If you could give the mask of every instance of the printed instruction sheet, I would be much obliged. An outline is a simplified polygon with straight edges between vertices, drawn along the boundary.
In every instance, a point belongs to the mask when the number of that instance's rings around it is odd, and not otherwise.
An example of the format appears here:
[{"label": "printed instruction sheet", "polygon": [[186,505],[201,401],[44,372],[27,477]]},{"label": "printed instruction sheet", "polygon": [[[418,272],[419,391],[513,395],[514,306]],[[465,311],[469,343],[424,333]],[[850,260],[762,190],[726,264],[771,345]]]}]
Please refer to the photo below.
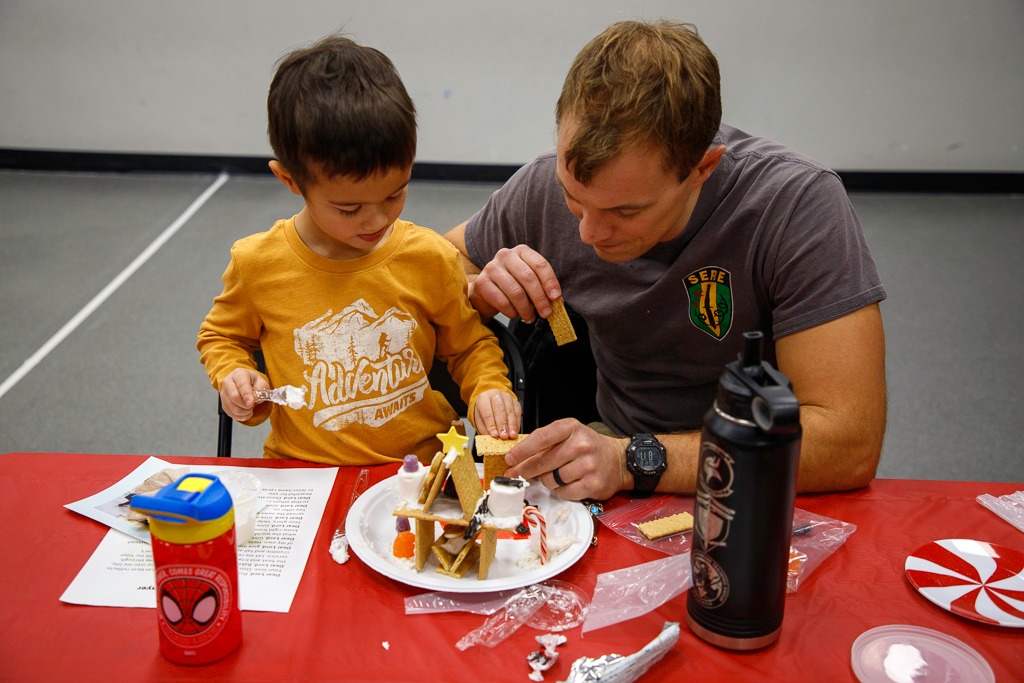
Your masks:
[{"label": "printed instruction sheet", "polygon": [[125,478],[103,491],[64,507],[111,526],[110,530],[60,599],[65,602],[88,605],[155,608],[156,601],[153,559],[146,524],[129,520],[127,501],[131,492],[165,470],[174,470],[176,474],[199,472],[216,474],[220,471],[242,470],[258,477],[262,483],[253,538],[238,549],[240,608],[244,610],[282,612],[289,610],[303,572],[339,468],[245,468],[173,464],[151,457]]}]

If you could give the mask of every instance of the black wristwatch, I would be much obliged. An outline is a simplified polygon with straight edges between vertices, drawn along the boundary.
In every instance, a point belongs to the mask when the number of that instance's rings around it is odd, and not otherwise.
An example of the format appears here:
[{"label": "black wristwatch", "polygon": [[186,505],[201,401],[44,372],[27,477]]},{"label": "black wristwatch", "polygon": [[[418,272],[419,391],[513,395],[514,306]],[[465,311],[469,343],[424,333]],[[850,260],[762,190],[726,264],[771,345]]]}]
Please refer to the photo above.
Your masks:
[{"label": "black wristwatch", "polygon": [[657,439],[654,435],[647,433],[640,433],[633,436],[629,445],[626,450],[626,462],[628,470],[634,475],[634,494],[641,497],[649,496],[656,488],[667,467],[666,449]]}]

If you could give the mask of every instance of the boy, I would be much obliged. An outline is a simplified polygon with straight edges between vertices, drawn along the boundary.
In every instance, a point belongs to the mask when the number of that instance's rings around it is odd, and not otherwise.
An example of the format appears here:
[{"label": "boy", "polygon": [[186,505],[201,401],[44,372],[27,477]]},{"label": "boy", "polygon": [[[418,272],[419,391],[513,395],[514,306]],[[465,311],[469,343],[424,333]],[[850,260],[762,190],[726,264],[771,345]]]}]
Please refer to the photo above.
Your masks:
[{"label": "boy", "polygon": [[[294,218],[278,221],[270,230],[235,242],[224,278],[224,288],[200,328],[197,349],[228,416],[251,426],[270,417],[272,430],[265,443],[264,458],[293,458],[338,465],[373,464],[399,461],[410,452],[427,463],[437,449],[437,433],[446,432],[457,415],[440,393],[431,390],[426,377],[435,357],[445,361],[468,406],[468,414],[478,432],[503,439],[516,436],[522,411],[506,377],[500,347],[467,300],[467,282],[457,250],[437,233],[398,219],[404,206],[416,147],[415,108],[392,62],[379,51],[333,35],[308,48],[295,51],[280,62],[268,94],[268,134],[276,158],[268,164],[277,178],[293,193],[302,196],[306,205]],[[297,410],[255,401],[254,391],[273,385],[295,385],[307,389],[305,404]],[[268,376],[257,373],[251,354],[263,350]]]}]

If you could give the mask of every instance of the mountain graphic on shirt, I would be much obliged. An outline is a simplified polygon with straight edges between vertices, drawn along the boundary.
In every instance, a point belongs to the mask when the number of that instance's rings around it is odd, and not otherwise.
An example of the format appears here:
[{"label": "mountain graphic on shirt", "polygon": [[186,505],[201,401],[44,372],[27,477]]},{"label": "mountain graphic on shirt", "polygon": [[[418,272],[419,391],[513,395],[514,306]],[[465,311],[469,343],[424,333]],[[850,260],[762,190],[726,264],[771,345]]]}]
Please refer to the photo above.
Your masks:
[{"label": "mountain graphic on shirt", "polygon": [[347,424],[360,423],[376,427],[386,423],[422,398],[428,386],[423,364],[410,343],[418,322],[407,313],[393,306],[379,316],[365,300],[359,299],[336,314],[331,310],[294,331],[294,349],[308,369],[305,376],[309,384],[315,425],[335,432]]}]

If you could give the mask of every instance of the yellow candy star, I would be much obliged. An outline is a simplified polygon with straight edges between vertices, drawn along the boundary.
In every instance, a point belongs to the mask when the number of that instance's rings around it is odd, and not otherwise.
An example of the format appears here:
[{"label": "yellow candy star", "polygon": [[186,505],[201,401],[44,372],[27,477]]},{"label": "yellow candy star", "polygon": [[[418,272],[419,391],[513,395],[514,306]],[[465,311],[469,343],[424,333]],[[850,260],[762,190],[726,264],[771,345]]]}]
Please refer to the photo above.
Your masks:
[{"label": "yellow candy star", "polygon": [[440,433],[435,436],[442,442],[442,453],[447,454],[452,448],[456,449],[457,453],[462,453],[468,441],[468,437],[458,433],[454,425],[447,433],[443,434]]}]

